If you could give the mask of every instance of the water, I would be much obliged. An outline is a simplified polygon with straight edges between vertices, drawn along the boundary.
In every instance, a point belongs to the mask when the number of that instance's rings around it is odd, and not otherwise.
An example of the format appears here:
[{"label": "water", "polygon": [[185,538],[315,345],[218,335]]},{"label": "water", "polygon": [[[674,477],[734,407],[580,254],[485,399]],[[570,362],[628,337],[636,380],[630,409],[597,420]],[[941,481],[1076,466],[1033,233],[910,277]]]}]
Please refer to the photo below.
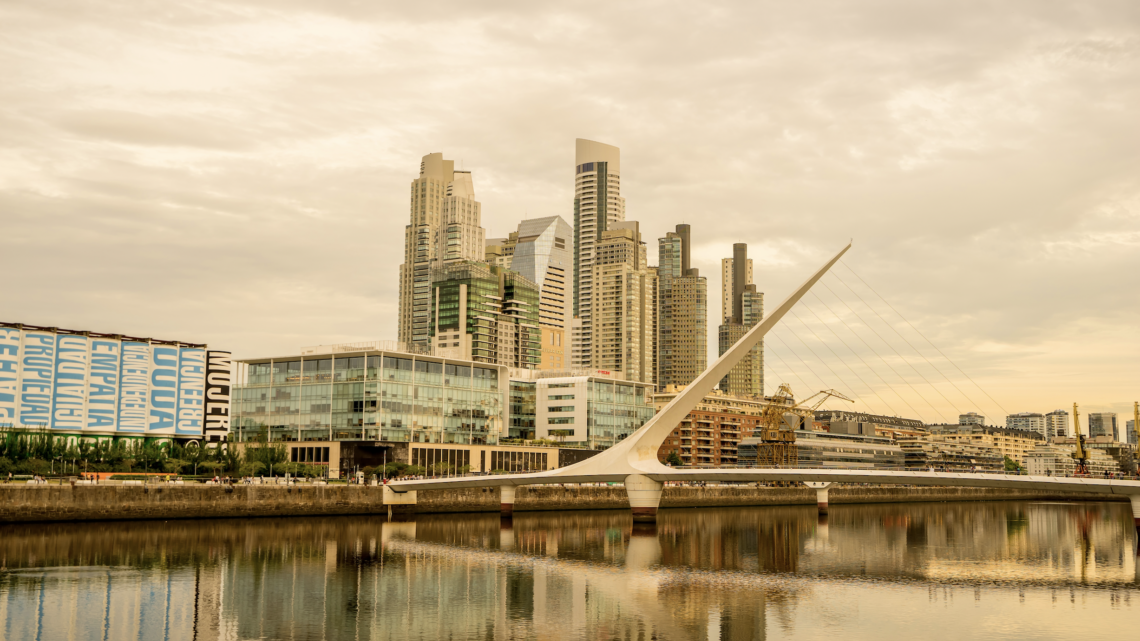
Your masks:
[{"label": "water", "polygon": [[422,515],[404,523],[366,517],[0,526],[0,635],[4,640],[425,639],[814,639],[838,635],[846,639],[1020,639],[1131,638],[1140,624],[1140,582],[1131,514],[1127,504],[1001,503],[835,505],[825,520],[812,507],[663,510],[655,527],[633,526],[627,511],[521,513],[505,523],[496,515]]}]

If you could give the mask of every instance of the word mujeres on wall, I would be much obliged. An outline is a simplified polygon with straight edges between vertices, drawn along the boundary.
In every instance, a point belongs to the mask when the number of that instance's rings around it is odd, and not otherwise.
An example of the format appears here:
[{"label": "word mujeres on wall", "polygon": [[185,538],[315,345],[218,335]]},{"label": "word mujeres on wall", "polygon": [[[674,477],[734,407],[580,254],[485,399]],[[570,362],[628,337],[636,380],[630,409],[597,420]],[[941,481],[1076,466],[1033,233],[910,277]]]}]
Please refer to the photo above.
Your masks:
[{"label": "word mujeres on wall", "polygon": [[231,368],[231,353],[208,350],[207,345],[6,323],[0,323],[0,426],[37,427],[87,433],[133,433],[147,436],[206,437],[210,441],[224,441],[229,431]]}]

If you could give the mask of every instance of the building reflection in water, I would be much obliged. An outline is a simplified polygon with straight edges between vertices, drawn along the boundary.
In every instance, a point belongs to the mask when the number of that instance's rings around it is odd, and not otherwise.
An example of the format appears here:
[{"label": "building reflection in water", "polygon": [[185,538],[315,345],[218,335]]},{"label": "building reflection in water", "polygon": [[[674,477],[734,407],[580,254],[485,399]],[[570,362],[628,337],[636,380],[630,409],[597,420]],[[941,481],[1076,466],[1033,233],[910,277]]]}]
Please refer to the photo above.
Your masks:
[{"label": "building reflection in water", "polygon": [[854,578],[943,589],[1002,584],[1085,590],[1089,587],[1123,590],[1115,608],[1139,586],[1129,506],[1108,504],[963,503],[853,506],[835,506],[828,517],[818,517],[813,507],[663,510],[656,526],[633,525],[627,512],[520,513],[504,521],[496,515],[422,515],[406,523],[371,517],[5,526],[0,529],[0,637],[7,639],[326,639],[481,638],[764,639],[771,625],[784,632],[806,624],[822,599],[815,594],[830,581]]}]

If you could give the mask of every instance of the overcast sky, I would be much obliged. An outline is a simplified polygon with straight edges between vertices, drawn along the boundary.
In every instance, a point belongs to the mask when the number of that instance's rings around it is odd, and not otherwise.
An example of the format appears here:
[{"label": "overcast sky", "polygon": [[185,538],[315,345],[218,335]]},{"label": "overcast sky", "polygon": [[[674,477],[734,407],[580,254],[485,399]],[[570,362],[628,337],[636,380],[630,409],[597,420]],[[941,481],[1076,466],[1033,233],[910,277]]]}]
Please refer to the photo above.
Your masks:
[{"label": "overcast sky", "polygon": [[[854,329],[837,324],[821,301],[809,296],[801,310],[817,334],[790,317],[769,342],[769,381],[788,381],[799,394],[832,386],[860,399],[860,408],[944,421],[973,409],[1002,424],[1005,412],[1072,408],[1128,414],[1140,394],[1140,4],[1133,0],[1086,2],[824,2],[652,3],[408,2],[98,2],[29,0],[0,3],[0,269],[0,320],[200,342],[246,357],[295,354],[301,345],[396,338],[397,273],[409,211],[408,187],[424,154],[440,151],[472,172],[488,236],[504,236],[525,216],[571,215],[575,137],[619,145],[628,219],[640,221],[653,258],[658,237],[681,221],[693,224],[695,265],[709,277],[711,348],[719,315],[719,262],[736,242],[748,242],[769,308],[852,238],[846,263],[993,397],[991,402],[842,267],[836,272],[892,325],[879,320],[834,278],[819,296]],[[896,328],[926,356],[922,360],[892,333]]]}]

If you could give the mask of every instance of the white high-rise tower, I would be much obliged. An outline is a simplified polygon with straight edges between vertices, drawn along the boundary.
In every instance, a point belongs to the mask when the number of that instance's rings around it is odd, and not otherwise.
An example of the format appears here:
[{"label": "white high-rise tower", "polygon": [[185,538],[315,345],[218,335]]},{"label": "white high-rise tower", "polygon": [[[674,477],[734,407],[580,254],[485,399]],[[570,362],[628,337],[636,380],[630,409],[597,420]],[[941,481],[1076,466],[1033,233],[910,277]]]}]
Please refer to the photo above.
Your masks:
[{"label": "white high-rise tower", "polygon": [[577,139],[574,208],[574,287],[573,313],[576,318],[572,325],[572,342],[571,365],[575,368],[590,368],[592,364],[592,321],[594,301],[593,274],[597,245],[605,231],[612,225],[625,220],[625,201],[620,192],[620,151],[617,147],[584,139]]}]

